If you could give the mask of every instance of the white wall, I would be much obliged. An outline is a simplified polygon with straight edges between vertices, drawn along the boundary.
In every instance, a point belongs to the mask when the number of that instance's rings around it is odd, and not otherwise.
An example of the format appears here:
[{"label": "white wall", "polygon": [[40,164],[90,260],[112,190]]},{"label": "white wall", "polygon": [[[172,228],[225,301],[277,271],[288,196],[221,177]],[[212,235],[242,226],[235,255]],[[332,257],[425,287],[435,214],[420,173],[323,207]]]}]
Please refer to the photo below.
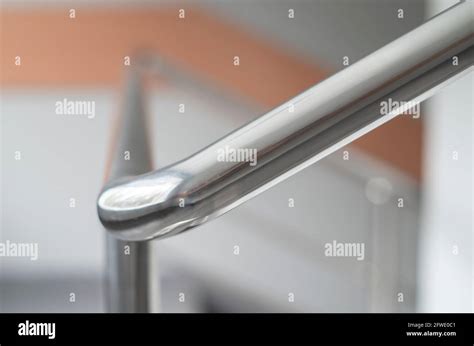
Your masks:
[{"label": "white wall", "polygon": [[[440,92],[427,102],[424,168],[425,172],[423,226],[420,240],[419,269],[418,310],[426,312],[466,312],[473,311],[473,262],[473,205],[472,201],[473,191],[473,89],[474,77],[472,72]],[[429,2],[428,16],[432,16],[455,3],[457,1],[436,0]],[[453,159],[454,151],[458,152],[458,160]]]}]

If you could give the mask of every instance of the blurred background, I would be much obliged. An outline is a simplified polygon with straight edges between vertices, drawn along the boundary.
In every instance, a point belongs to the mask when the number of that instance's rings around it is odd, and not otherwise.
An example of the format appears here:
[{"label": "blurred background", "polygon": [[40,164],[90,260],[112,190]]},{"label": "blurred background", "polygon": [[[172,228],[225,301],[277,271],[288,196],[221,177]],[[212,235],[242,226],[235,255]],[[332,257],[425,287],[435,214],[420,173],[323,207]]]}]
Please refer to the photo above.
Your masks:
[{"label": "blurred background", "polygon": [[[113,129],[122,108],[127,70],[139,64],[139,57],[145,52],[158,63],[148,73],[145,101],[156,167],[161,167],[190,154],[395,39],[457,2],[453,0],[271,0],[119,1],[1,1],[1,123],[1,169],[0,242],[38,243],[39,260],[17,257],[0,257],[0,312],[104,312],[105,232],[96,215],[96,198],[104,183]],[[213,222],[156,244],[160,279],[160,310],[167,312],[473,312],[473,76],[471,72],[422,104],[419,118],[404,114]],[[365,258],[361,262],[352,257],[326,257],[324,244],[334,242],[365,243]],[[66,99],[95,102],[95,117],[56,114],[56,102]]]}]

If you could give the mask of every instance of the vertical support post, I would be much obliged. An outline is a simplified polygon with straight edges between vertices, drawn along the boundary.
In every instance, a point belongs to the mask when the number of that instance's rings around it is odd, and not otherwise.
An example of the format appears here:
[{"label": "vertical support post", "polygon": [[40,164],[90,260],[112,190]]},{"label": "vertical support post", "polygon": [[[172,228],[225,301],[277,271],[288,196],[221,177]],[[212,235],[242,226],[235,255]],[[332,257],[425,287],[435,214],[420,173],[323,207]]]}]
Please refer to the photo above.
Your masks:
[{"label": "vertical support post", "polygon": [[[137,312],[158,312],[159,304],[159,280],[156,255],[154,247],[155,241],[133,242],[122,241],[107,232],[106,237],[106,249],[107,263],[106,286],[107,308],[108,312],[132,313]],[[121,117],[116,129],[115,139],[108,179],[113,180],[121,177],[146,173],[153,169],[146,123],[141,76],[141,72],[137,69],[131,68],[127,77]]]},{"label": "vertical support post", "polygon": [[137,312],[158,312],[159,306],[159,280],[157,268],[156,255],[154,248],[155,241],[135,242],[127,242],[116,239],[111,235],[107,234],[107,301],[107,308],[108,312],[130,313]]}]

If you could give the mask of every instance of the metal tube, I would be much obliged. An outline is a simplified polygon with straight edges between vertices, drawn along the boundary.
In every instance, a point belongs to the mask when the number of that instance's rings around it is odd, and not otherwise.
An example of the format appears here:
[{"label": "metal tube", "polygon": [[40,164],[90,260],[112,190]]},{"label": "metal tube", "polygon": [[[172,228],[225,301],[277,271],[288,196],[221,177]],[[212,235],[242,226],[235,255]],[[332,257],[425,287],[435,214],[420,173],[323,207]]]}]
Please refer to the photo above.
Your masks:
[{"label": "metal tube", "polygon": [[[137,312],[157,312],[159,307],[159,279],[157,267],[157,254],[154,248],[155,242],[129,242],[118,239],[113,234],[107,233],[106,244],[107,267],[106,280],[107,312],[114,312],[128,313]],[[152,161],[150,156],[145,114],[142,99],[143,94],[141,84],[139,71],[132,68],[127,77],[123,108],[118,126],[113,148],[108,179],[114,180],[129,175],[134,175],[150,171],[152,167]]]},{"label": "metal tube", "polygon": [[[340,148],[405,111],[411,106],[424,100],[453,79],[472,70],[473,60],[473,2],[464,2],[453,7],[347,68],[316,85],[286,103],[244,126],[182,161],[153,172],[112,183],[104,188],[98,200],[98,213],[103,224],[117,237],[127,240],[145,240],[172,235],[194,227],[223,214]],[[392,101],[402,103],[383,115],[381,104]],[[241,155],[239,163],[232,159],[232,153]],[[218,159],[223,152],[229,154],[226,161]],[[256,151],[256,159],[248,161]],[[458,63],[452,63],[455,55]]]}]

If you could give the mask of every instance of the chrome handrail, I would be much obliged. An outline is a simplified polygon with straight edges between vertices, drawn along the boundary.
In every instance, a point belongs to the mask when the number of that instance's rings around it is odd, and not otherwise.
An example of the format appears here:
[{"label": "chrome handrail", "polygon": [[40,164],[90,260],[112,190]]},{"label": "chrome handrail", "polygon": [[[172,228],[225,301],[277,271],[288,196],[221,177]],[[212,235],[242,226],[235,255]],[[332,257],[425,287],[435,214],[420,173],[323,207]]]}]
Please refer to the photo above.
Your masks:
[{"label": "chrome handrail", "polygon": [[[141,241],[173,235],[199,225],[221,215],[312,164],[400,114],[429,97],[437,90],[462,75],[471,71],[474,59],[473,42],[473,5],[470,0],[452,7],[413,30],[257,119],[240,128],[191,156],[174,164],[150,173],[118,180],[107,185],[98,197],[98,214],[103,225],[116,237],[130,241]],[[392,100],[401,103],[383,115],[381,104]],[[240,160],[232,159],[232,153],[241,155]]]}]

